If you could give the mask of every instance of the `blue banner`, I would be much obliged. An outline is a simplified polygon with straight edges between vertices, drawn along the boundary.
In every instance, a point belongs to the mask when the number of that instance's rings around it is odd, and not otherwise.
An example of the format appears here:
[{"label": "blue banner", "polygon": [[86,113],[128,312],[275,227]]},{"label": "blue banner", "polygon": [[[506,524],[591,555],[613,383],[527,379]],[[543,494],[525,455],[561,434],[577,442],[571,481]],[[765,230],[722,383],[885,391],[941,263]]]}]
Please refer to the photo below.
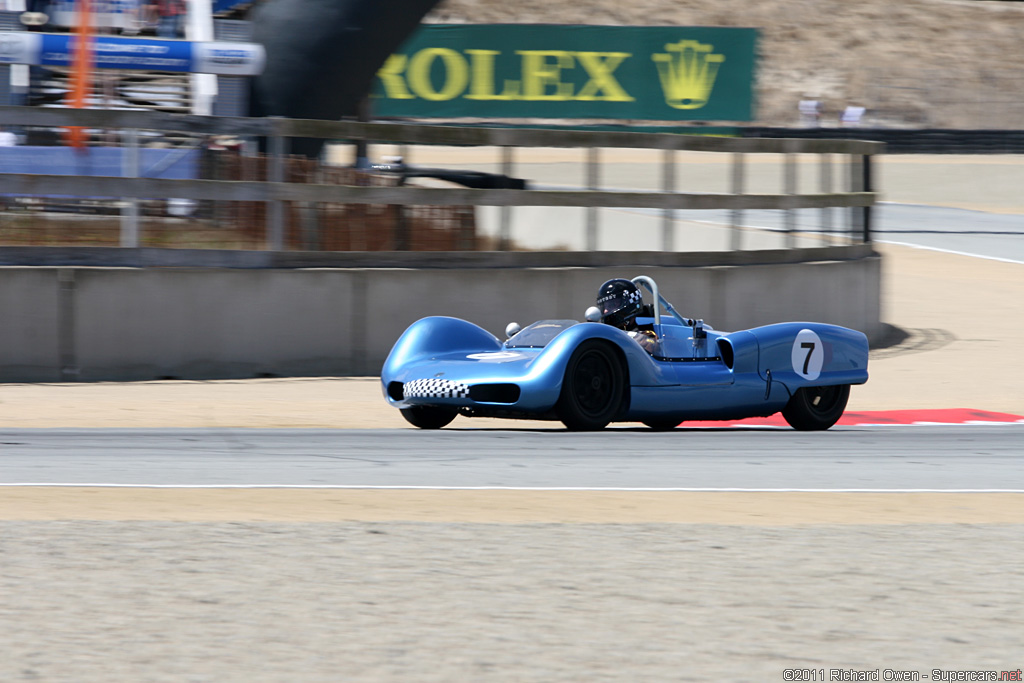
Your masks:
[{"label": "blue banner", "polygon": [[[261,73],[265,64],[265,50],[260,44],[231,42],[202,42],[98,36],[93,39],[94,67],[99,68],[252,76]],[[0,32],[0,64],[22,64],[47,65],[67,67],[73,64],[76,37],[71,35],[27,32]]]},{"label": "blue banner", "polygon": [[[190,72],[192,65],[192,55],[191,42],[181,41],[122,38],[115,39],[99,37],[93,41],[94,64],[97,68],[138,69],[178,72]],[[75,37],[69,35],[53,34],[43,34],[40,61],[40,65],[71,66],[74,58]]]},{"label": "blue banner", "polygon": [[225,12],[237,6],[250,4],[250,0],[215,0],[212,4],[212,12],[215,14]]},{"label": "blue banner", "polygon": [[[67,147],[37,146],[0,147],[0,172],[7,173],[102,176],[123,177],[123,149],[116,147],[92,147],[83,152]],[[141,148],[140,153],[140,176],[167,179],[194,179],[198,177],[200,154],[197,150],[157,149]]]}]

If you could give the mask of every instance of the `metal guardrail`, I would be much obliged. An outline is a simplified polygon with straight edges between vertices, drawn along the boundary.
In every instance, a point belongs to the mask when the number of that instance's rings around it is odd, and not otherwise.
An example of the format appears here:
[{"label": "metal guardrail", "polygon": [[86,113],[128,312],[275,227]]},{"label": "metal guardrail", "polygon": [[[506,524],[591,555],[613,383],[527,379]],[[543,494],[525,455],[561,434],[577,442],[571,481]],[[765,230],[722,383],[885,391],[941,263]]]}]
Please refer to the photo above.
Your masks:
[{"label": "metal guardrail", "polygon": [[64,126],[75,125],[95,128],[169,131],[199,135],[222,135],[290,138],[298,137],[405,144],[534,147],[596,147],[751,153],[828,153],[870,155],[883,153],[884,145],[872,141],[848,139],[760,139],[693,136],[664,133],[641,133],[617,131],[584,131],[511,128],[464,127],[397,123],[369,123],[275,118],[210,117],[135,110],[113,110],[21,107],[3,106],[0,110],[0,125],[43,126]]},{"label": "metal guardrail", "polygon": [[[397,123],[370,123],[262,118],[205,117],[144,111],[0,107],[0,126],[76,126],[123,131],[132,149],[137,143],[139,130],[170,131],[200,136],[266,137],[271,155],[267,182],[207,180],[172,180],[131,177],[76,176],[0,173],[0,194],[56,194],[134,198],[173,197],[194,200],[267,201],[267,249],[280,250],[284,247],[283,201],[405,205],[544,206],[587,206],[587,248],[597,249],[596,208],[646,208],[664,211],[663,249],[672,250],[672,211],[686,209],[731,209],[735,228],[744,209],[805,209],[851,208],[855,215],[851,232],[863,242],[871,241],[871,208],[877,199],[871,180],[871,156],[883,152],[883,143],[859,140],[727,138],[611,131],[576,131],[440,126]],[[588,149],[588,185],[596,187],[600,147],[663,150],[662,192],[575,191],[397,187],[366,187],[289,183],[281,182],[288,139],[296,137],[372,143],[502,147],[502,172],[511,175],[514,147],[579,147]],[[732,194],[676,193],[673,156],[676,151],[732,153]],[[744,194],[744,157],[748,154],[785,154],[785,192],[781,194]],[[794,154],[822,154],[821,193],[797,194]],[[849,191],[832,192],[831,154],[850,156]],[[137,213],[129,204],[122,221],[122,246],[138,247]],[[510,243],[508,212],[503,213],[500,241]],[[791,219],[786,221],[790,247],[795,225]],[[733,230],[733,249],[739,249],[740,230]],[[137,166],[126,175],[137,175]]]},{"label": "metal guardrail", "polygon": [[785,138],[818,139],[829,138],[839,135],[852,140],[866,140],[884,144],[886,154],[1024,154],[1024,129],[972,129],[968,130],[946,129],[841,128],[810,128],[802,129],[755,127],[737,129],[740,135],[756,138]]},{"label": "metal guardrail", "polygon": [[551,207],[570,207],[684,209],[788,209],[842,207],[870,207],[875,201],[875,192],[863,192],[793,195],[756,194],[731,196],[709,194],[487,189],[440,189],[402,186],[394,187],[367,187],[251,181],[184,180],[35,174],[0,174],[0,191],[27,194],[64,194],[88,196],[154,197],[163,196],[202,200],[331,202],[406,205],[544,206]]}]

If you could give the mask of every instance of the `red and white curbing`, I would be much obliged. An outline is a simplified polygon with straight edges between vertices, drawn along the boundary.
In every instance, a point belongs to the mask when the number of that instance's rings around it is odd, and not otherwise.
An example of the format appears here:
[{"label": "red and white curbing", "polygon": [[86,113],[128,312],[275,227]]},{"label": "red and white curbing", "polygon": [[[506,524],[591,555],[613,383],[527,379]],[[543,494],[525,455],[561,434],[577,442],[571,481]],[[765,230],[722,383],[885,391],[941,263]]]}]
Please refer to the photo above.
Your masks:
[{"label": "red and white curbing", "polygon": [[[926,426],[949,425],[997,425],[1024,424],[1024,416],[1005,413],[963,408],[949,409],[894,410],[886,411],[848,411],[841,417],[836,426]],[[789,427],[780,413],[764,418],[751,418],[729,421],[686,421],[680,426],[692,428],[737,427]]]}]

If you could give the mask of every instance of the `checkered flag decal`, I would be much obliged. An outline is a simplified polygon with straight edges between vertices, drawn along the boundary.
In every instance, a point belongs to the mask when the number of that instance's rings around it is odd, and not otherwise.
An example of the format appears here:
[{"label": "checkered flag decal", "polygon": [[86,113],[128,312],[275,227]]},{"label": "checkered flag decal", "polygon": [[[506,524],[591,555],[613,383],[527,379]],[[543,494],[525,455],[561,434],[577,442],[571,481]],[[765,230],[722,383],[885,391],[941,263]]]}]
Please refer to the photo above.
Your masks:
[{"label": "checkered flag decal", "polygon": [[[631,304],[639,302],[642,302],[642,293],[638,290],[634,290],[625,294],[625,300],[627,304]],[[608,301],[617,297],[617,294],[610,294],[597,300],[598,304]]]},{"label": "checkered flag decal", "polygon": [[404,384],[403,389],[403,398],[466,398],[469,394],[469,387],[464,384],[445,379],[432,378],[415,380]]}]

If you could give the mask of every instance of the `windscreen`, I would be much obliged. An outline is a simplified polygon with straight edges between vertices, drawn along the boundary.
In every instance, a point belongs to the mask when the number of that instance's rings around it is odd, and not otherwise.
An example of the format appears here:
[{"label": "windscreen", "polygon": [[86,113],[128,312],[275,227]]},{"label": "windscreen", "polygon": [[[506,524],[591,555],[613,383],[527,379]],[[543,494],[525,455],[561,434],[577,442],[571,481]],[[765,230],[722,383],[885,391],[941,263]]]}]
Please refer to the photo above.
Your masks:
[{"label": "windscreen", "polygon": [[543,320],[534,323],[524,328],[505,343],[507,348],[541,348],[545,346],[565,329],[579,323],[575,320]]}]

